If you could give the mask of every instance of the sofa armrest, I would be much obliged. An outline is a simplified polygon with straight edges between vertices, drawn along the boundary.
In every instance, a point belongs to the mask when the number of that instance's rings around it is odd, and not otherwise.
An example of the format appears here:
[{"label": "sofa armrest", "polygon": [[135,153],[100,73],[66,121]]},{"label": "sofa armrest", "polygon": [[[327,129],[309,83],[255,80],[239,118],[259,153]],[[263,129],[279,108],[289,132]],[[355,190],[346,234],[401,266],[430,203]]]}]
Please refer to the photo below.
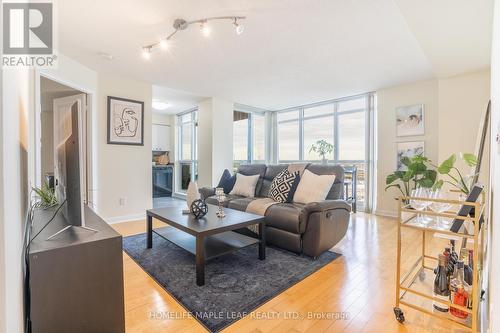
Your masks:
[{"label": "sofa armrest", "polygon": [[304,207],[304,210],[310,214],[311,213],[316,212],[320,212],[337,209],[344,209],[348,211],[349,213],[351,210],[351,205],[349,205],[346,201],[342,200],[324,200],[324,201],[309,203]]},{"label": "sofa armrest", "polygon": [[304,207],[301,218],[306,221],[305,230],[302,238],[303,242],[303,250],[304,254],[315,257],[335,246],[346,234],[350,218],[351,207],[345,200],[325,200],[325,201],[310,203]]},{"label": "sofa armrest", "polygon": [[215,195],[215,188],[207,187],[203,187],[199,189],[199,192],[201,196],[202,200],[204,200],[211,196]]}]

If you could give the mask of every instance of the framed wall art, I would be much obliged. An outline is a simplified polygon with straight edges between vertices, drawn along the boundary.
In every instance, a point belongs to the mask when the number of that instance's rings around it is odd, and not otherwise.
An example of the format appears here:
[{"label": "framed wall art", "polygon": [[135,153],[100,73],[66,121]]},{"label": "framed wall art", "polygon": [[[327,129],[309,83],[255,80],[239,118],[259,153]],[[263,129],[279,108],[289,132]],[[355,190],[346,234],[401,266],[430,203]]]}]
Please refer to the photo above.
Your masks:
[{"label": "framed wall art", "polygon": [[144,145],[144,102],[111,96],[108,96],[107,101],[107,120],[108,125],[107,132],[107,144],[133,145]]}]

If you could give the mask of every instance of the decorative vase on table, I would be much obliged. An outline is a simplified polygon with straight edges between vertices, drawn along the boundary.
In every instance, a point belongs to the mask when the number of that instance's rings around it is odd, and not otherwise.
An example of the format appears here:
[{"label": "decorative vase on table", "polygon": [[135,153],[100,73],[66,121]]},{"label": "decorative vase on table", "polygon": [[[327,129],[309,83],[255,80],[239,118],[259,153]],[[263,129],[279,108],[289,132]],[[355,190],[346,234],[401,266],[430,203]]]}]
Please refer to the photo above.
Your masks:
[{"label": "decorative vase on table", "polygon": [[194,201],[200,199],[200,195],[198,189],[197,183],[195,182],[190,182],[186,193],[186,200],[188,209],[191,211],[191,206]]},{"label": "decorative vase on table", "polygon": [[327,165],[328,163],[328,158],[327,160],[324,156],[322,160],[322,165]]},{"label": "decorative vase on table", "polygon": [[216,188],[215,194],[218,202],[218,210],[216,214],[216,216],[220,218],[224,218],[225,216],[224,210],[223,207],[223,203],[226,199],[226,197],[223,188]]}]

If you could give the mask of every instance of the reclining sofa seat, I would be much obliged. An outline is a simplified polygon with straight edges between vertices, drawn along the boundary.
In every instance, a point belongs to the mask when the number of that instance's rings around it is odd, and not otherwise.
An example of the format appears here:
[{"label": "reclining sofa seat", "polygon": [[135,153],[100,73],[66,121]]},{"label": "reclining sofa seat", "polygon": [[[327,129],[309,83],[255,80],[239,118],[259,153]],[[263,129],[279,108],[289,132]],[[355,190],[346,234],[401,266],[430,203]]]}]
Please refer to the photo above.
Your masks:
[{"label": "reclining sofa seat", "polygon": [[[312,257],[316,257],[336,245],[345,235],[348,227],[350,216],[350,205],[343,198],[344,169],[340,166],[329,165],[307,164],[306,169],[317,175],[333,174],[337,177],[325,200],[308,204],[294,203],[278,203],[269,207],[266,212],[266,239],[267,243],[298,253],[302,253]],[[256,188],[255,198],[247,198],[239,196],[228,195],[224,206],[244,212],[250,202],[259,198],[267,197],[272,181],[276,175],[289,165],[285,164],[275,165],[256,164],[240,165],[237,172],[246,175],[260,175]],[[213,188],[203,188],[199,191],[208,204],[217,204]]]}]

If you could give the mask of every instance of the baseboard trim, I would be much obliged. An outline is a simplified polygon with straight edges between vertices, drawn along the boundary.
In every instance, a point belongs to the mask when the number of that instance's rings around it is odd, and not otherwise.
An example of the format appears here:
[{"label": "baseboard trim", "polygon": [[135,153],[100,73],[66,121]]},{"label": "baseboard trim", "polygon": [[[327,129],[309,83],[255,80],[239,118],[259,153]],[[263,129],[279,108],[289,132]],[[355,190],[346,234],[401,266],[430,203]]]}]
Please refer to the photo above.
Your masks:
[{"label": "baseboard trim", "polygon": [[397,218],[397,213],[393,211],[383,210],[379,210],[377,209],[374,214],[380,216],[388,217]]},{"label": "baseboard trim", "polygon": [[109,224],[113,224],[125,222],[136,221],[141,220],[145,220],[146,218],[146,214],[144,213],[140,213],[142,214],[136,214],[107,218],[104,220]]}]

